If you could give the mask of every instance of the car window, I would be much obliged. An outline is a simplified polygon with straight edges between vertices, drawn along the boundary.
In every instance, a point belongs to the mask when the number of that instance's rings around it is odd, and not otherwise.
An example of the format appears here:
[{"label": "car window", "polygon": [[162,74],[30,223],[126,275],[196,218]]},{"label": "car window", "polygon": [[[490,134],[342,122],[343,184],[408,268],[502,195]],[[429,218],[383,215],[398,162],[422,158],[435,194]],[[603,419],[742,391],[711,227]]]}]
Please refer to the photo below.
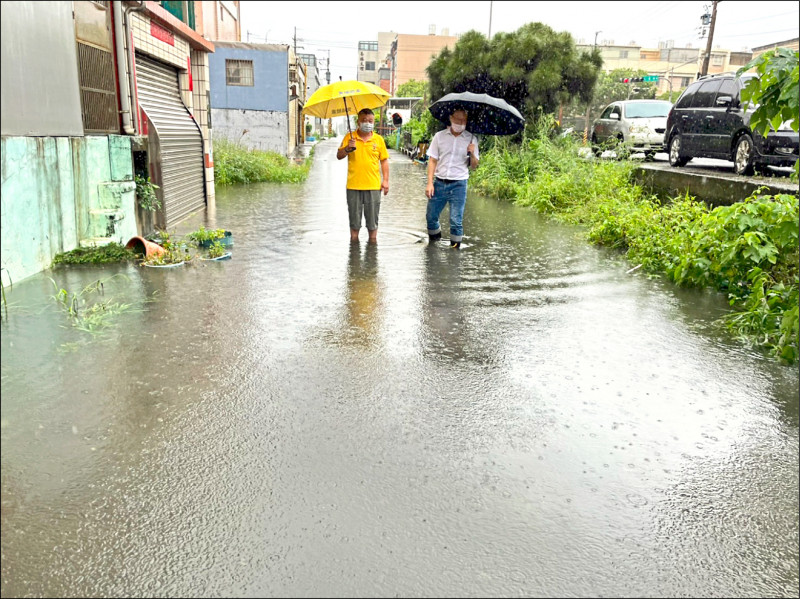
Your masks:
[{"label": "car window", "polygon": [[716,80],[708,81],[703,83],[700,88],[695,94],[691,106],[693,108],[698,108],[711,107],[717,91],[722,81],[718,79]]},{"label": "car window", "polygon": [[737,96],[738,87],[734,79],[724,79],[716,95],[716,99],[722,96],[729,96],[733,99],[735,103]]},{"label": "car window", "polygon": [[666,117],[671,109],[672,104],[668,102],[643,102],[639,103],[633,103],[625,105],[625,110],[626,118],[649,118]]},{"label": "car window", "polygon": [[608,106],[602,113],[600,118],[603,119],[608,119],[610,114],[614,107],[615,106]]},{"label": "car window", "polygon": [[697,90],[700,86],[700,82],[696,82],[686,89],[684,93],[678,101],[675,108],[685,108],[690,106],[695,94]]},{"label": "car window", "polygon": [[615,114],[621,116],[621,111],[620,107],[616,106],[615,106],[612,111],[612,114]]}]

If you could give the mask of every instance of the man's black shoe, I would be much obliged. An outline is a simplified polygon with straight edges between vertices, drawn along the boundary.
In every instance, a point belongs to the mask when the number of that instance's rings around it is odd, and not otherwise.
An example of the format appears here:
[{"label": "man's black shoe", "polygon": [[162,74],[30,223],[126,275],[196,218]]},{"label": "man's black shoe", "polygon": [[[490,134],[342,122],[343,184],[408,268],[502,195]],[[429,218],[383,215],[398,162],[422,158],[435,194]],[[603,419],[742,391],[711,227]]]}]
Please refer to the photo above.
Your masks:
[{"label": "man's black shoe", "polygon": [[431,241],[431,242],[440,240],[442,236],[441,232],[439,232],[435,234],[429,234],[429,241]]},{"label": "man's black shoe", "polygon": [[450,247],[454,249],[460,249],[461,241],[452,241],[451,239],[450,243]]}]

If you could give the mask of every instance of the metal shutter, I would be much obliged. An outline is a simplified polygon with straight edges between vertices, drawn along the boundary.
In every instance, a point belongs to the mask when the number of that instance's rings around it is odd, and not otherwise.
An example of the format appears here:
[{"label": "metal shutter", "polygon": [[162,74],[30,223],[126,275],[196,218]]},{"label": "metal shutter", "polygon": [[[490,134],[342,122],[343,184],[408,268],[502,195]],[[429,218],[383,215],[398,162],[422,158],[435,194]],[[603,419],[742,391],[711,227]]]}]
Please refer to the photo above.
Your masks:
[{"label": "metal shutter", "polygon": [[200,129],[182,101],[179,90],[177,69],[136,53],[136,72],[139,103],[156,130],[160,148],[161,180],[166,227],[169,228],[205,205],[204,167],[203,146]]}]

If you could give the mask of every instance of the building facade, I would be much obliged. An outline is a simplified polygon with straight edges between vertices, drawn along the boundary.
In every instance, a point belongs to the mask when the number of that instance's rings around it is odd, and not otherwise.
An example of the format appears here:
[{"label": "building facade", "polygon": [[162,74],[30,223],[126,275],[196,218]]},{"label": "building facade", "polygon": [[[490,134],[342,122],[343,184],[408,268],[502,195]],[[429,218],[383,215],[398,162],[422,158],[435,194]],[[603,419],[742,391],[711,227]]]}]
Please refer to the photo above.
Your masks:
[{"label": "building facade", "polygon": [[[84,245],[101,245],[114,241],[125,243],[132,235],[150,233],[154,227],[168,228],[213,201],[214,193],[208,113],[208,54],[215,46],[196,32],[194,7],[200,2],[94,2],[77,0],[68,3],[28,1],[2,2],[2,14],[2,209],[0,262],[14,281],[48,268],[55,254]],[[135,199],[134,175],[149,176],[157,186],[162,208],[155,213],[141,211]]]},{"label": "building facade", "polygon": [[222,139],[243,144],[251,149],[276,152],[290,157],[304,140],[304,122],[301,114],[306,95],[306,67],[304,62],[294,54],[291,46],[283,44],[261,44],[238,42],[216,42],[216,52],[210,57],[211,99],[211,115],[215,139]]},{"label": "building facade", "polygon": [[[700,49],[691,47],[675,48],[670,41],[660,43],[658,48],[647,48],[636,45],[621,45],[605,44],[597,46],[603,59],[603,69],[607,72],[619,69],[644,70],[649,75],[658,75],[657,94],[680,91],[698,78],[704,52]],[[737,70],[751,59],[753,53],[744,51],[738,52],[717,47],[712,50],[707,74],[713,74]],[[577,44],[578,50],[588,52],[594,49],[593,45]]]}]

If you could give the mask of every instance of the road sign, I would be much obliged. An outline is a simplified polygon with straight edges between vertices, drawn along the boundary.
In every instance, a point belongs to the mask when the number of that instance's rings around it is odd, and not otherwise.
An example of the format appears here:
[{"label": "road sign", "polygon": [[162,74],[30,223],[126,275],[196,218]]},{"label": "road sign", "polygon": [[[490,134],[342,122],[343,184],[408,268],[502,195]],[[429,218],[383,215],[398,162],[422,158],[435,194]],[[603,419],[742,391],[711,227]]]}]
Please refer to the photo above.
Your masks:
[{"label": "road sign", "polygon": [[656,75],[651,75],[649,76],[644,76],[643,79],[644,82],[658,82],[660,76]]}]

